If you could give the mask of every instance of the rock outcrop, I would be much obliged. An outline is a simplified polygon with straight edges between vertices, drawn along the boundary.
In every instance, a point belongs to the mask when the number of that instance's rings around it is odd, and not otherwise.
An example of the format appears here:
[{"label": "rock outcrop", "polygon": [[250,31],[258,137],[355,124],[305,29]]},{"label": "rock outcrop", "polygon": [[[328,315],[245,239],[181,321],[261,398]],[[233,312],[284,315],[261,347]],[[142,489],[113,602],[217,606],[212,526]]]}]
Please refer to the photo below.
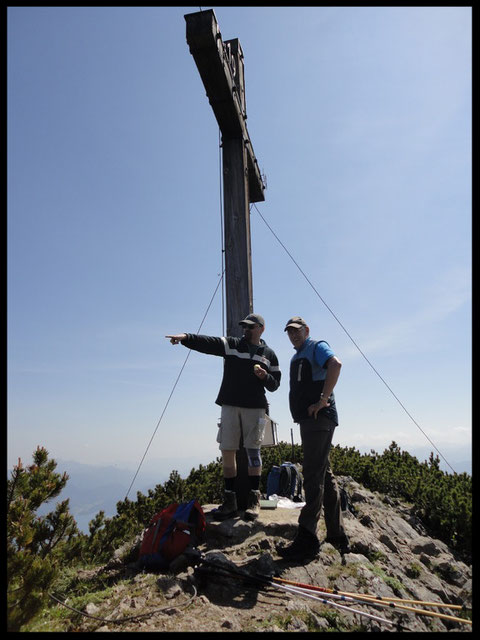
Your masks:
[{"label": "rock outcrop", "polygon": [[[211,564],[200,563],[195,569],[191,557],[181,556],[166,574],[156,576],[139,572],[134,563],[123,565],[119,553],[110,568],[129,578],[132,588],[125,588],[116,601],[116,613],[110,619],[125,619],[121,630],[150,631],[373,631],[470,632],[472,625],[451,619],[467,616],[472,604],[472,572],[470,567],[455,556],[447,544],[431,537],[419,520],[412,516],[409,506],[398,500],[369,491],[348,477],[337,478],[350,497],[351,509],[344,512],[345,526],[350,540],[351,552],[342,556],[331,544],[323,543],[318,557],[304,564],[283,561],[274,546],[295,536],[298,509],[262,509],[257,522],[247,522],[239,517],[223,522],[208,522],[205,542],[198,549]],[[383,598],[394,598],[442,605],[413,604],[397,601],[394,607],[329,600],[325,602],[245,579],[228,569],[239,569],[251,576],[276,576],[288,581],[312,585],[352,594],[371,594]],[[97,631],[119,630],[118,624],[96,622]],[[354,613],[352,609],[388,620],[390,624]],[[87,619],[78,630],[94,630],[95,623]],[[322,520],[319,529],[319,538],[326,536]],[[431,614],[412,612],[407,607],[415,607]],[[333,606],[332,602],[342,603],[343,609]],[[96,610],[96,618],[102,618],[101,611]],[[205,505],[206,514],[212,506]]]}]

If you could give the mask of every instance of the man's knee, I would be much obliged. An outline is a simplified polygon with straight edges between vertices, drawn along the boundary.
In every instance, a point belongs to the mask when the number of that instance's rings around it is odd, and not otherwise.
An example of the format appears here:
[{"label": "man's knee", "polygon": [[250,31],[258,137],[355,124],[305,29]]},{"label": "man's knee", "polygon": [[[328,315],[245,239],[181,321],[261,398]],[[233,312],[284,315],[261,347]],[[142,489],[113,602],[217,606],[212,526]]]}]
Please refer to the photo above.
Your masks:
[{"label": "man's knee", "polygon": [[230,450],[222,450],[222,458],[223,474],[225,478],[230,478],[235,477],[237,473],[236,460],[236,451]]},{"label": "man's knee", "polygon": [[262,461],[260,452],[260,448],[246,448],[247,458],[249,467],[257,468],[262,466]]}]

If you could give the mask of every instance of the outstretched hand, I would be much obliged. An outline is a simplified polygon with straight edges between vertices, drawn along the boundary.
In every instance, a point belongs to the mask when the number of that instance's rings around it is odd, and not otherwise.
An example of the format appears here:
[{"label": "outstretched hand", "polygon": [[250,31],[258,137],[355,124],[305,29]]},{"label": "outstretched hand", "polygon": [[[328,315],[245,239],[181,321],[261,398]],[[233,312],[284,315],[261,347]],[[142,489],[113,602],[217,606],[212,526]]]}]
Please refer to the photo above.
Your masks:
[{"label": "outstretched hand", "polygon": [[181,333],[183,334],[170,335],[166,335],[165,337],[170,340],[171,344],[175,345],[181,343],[186,337],[186,333]]}]

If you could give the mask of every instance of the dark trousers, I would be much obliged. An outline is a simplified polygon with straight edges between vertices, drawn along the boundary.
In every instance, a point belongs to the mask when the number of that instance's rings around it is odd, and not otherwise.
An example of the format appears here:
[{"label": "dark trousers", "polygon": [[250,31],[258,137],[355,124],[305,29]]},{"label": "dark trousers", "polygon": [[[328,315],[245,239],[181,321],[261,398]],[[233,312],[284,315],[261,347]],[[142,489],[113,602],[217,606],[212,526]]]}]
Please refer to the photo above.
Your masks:
[{"label": "dark trousers", "polygon": [[300,513],[298,523],[316,536],[318,523],[323,505],[327,537],[341,537],[345,535],[341,507],[340,496],[336,480],[330,467],[329,456],[334,430],[319,426],[316,421],[308,420],[299,424],[304,456],[303,465],[305,504]]}]

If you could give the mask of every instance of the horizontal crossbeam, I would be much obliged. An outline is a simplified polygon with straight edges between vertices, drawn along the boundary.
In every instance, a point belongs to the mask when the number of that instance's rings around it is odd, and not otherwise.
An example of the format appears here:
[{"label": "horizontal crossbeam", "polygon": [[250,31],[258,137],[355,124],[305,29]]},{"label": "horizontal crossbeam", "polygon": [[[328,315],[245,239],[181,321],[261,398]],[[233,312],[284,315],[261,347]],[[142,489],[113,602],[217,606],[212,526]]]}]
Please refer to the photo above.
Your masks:
[{"label": "horizontal crossbeam", "polygon": [[187,44],[194,59],[204,85],[206,93],[224,139],[242,139],[246,147],[249,195],[249,202],[264,201],[264,185],[247,128],[244,95],[244,87],[238,84],[243,81],[243,74],[238,74],[238,66],[244,62],[239,60],[241,50],[239,46],[235,49],[228,46],[223,42],[214,11],[210,9],[185,15]]}]

